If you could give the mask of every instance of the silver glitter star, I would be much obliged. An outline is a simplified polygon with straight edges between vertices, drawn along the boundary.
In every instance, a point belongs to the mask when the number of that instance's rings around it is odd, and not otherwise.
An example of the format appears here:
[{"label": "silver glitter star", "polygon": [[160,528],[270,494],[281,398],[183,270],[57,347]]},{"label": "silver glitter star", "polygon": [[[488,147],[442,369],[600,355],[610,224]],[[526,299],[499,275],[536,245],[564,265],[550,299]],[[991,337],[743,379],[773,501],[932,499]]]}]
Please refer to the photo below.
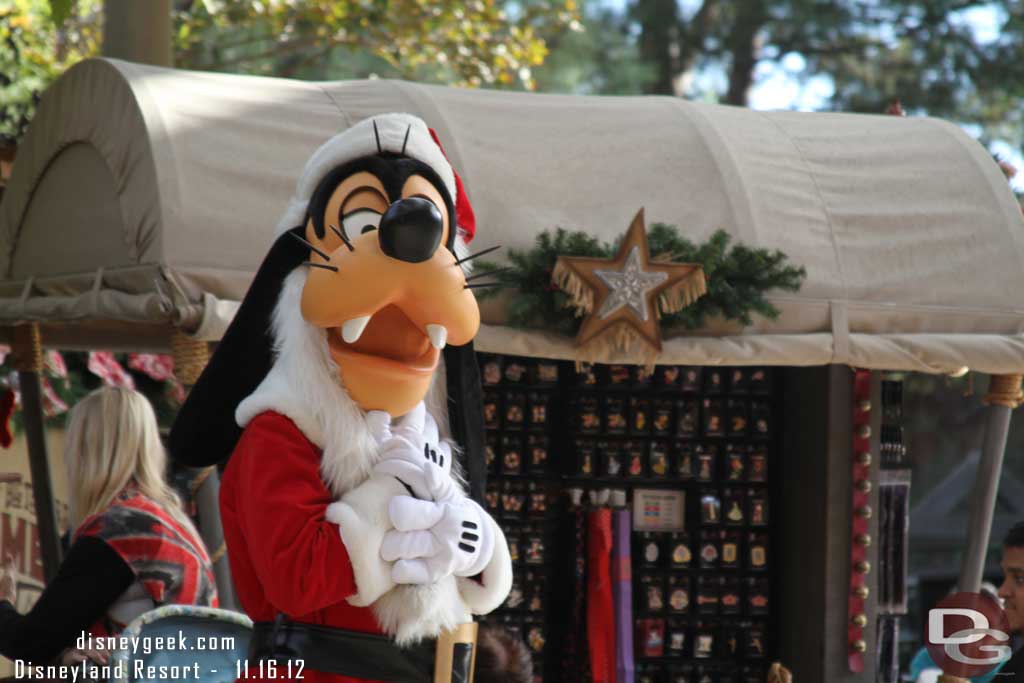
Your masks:
[{"label": "silver glitter star", "polygon": [[629,306],[637,317],[646,322],[649,315],[647,304],[646,293],[665,281],[669,275],[664,272],[646,272],[641,269],[639,246],[633,246],[621,271],[607,270],[593,270],[594,274],[608,286],[610,292],[598,313],[599,318],[604,319],[622,307]]}]

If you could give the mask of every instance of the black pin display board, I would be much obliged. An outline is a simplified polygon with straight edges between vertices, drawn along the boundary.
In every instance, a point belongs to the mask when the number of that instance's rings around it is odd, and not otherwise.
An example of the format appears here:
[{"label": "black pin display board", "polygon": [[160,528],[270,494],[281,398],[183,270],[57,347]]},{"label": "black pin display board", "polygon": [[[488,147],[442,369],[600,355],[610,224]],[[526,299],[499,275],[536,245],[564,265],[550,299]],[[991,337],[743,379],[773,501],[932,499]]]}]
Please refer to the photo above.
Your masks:
[{"label": "black pin display board", "polygon": [[638,366],[582,366],[578,372],[573,363],[480,354],[488,464],[487,505],[505,532],[513,557],[516,578],[508,601],[485,620],[518,631],[533,654],[537,681],[566,681],[565,645],[575,601],[574,572],[576,565],[572,505],[566,493],[570,488],[626,490],[631,510],[634,489],[663,489],[682,492],[685,498],[683,528],[671,531],[632,531],[632,555],[635,683],[762,683],[774,650],[772,635],[777,625],[773,551],[775,494],[773,472],[779,428],[771,371],[766,368],[704,368],[688,366],[659,366],[651,373]]}]

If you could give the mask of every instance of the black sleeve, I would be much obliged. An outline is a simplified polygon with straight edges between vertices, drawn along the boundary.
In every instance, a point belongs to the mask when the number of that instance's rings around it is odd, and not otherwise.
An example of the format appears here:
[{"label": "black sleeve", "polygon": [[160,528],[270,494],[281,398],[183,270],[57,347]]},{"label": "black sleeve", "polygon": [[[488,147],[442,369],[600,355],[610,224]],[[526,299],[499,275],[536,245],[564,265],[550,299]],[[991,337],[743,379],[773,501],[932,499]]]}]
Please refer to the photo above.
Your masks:
[{"label": "black sleeve", "polygon": [[79,636],[98,620],[121,594],[133,583],[135,577],[131,567],[105,542],[95,537],[82,537],[74,543],[60,567],[57,575],[45,589],[28,615],[20,615],[9,601],[0,601],[0,654],[11,659],[19,659],[41,665],[50,661],[64,649],[74,645]]}]

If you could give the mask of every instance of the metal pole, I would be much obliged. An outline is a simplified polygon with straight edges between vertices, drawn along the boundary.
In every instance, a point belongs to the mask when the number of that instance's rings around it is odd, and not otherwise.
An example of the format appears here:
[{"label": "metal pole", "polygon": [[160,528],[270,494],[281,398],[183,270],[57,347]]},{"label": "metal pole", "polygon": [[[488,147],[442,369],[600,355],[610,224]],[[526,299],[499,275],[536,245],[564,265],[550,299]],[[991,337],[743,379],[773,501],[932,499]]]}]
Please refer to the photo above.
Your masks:
[{"label": "metal pole", "polygon": [[28,449],[37,527],[43,563],[43,572],[47,584],[56,575],[61,561],[59,537],[44,429],[44,420],[39,373],[42,367],[42,349],[38,324],[17,325],[14,329],[12,348],[15,366],[18,371],[19,384]]},{"label": "metal pole", "polygon": [[237,610],[237,601],[234,591],[219,512],[219,472],[213,466],[196,491],[195,498],[198,511],[199,529],[203,541],[210,554],[216,579],[220,608]]},{"label": "metal pole", "polygon": [[958,587],[960,591],[979,592],[983,576],[996,500],[1012,411],[1020,402],[1021,375],[1001,375],[991,377],[989,392],[985,399],[988,404],[986,429],[981,456],[973,490],[967,541],[968,545],[963,561]]}]

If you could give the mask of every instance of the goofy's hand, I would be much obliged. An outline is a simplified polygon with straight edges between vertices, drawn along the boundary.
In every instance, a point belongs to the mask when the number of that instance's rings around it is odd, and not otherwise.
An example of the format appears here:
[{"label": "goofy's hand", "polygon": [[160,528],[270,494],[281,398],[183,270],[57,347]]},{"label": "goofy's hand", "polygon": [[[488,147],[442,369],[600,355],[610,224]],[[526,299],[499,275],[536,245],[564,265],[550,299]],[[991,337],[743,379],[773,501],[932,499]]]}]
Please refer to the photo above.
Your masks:
[{"label": "goofy's hand", "polygon": [[431,584],[450,575],[465,577],[478,575],[490,561],[494,551],[496,534],[493,520],[476,502],[461,494],[440,503],[403,496],[394,497],[389,504],[389,515],[395,529],[386,533],[381,548],[382,560],[393,561],[392,580],[399,584]]},{"label": "goofy's hand", "polygon": [[437,425],[421,402],[408,414],[392,425],[388,414],[375,411],[368,413],[371,430],[378,442],[380,458],[373,471],[396,477],[411,490],[415,497],[426,500],[443,500],[457,495],[459,491],[451,477],[452,456],[450,445],[440,439]]}]

